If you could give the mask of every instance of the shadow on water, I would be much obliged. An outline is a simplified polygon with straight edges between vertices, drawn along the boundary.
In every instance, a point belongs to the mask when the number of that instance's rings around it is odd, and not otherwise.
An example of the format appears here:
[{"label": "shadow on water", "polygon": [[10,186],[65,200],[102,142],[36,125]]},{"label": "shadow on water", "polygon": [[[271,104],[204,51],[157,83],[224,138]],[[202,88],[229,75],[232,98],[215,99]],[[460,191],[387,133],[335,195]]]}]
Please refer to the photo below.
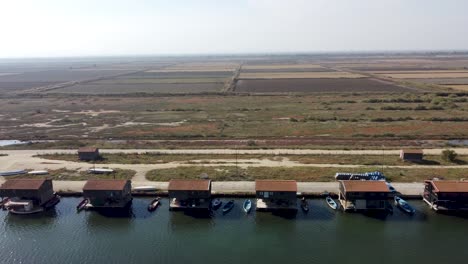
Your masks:
[{"label": "shadow on water", "polygon": [[438,215],[449,217],[459,218],[464,219],[468,219],[468,212],[464,211],[459,211],[445,212],[441,211],[439,212],[434,212]]},{"label": "shadow on water", "polygon": [[169,226],[172,231],[189,231],[198,230],[207,231],[211,229],[214,225],[214,221],[213,216],[209,213],[203,212],[205,213],[198,212],[171,211],[169,214]]},{"label": "shadow on water", "polygon": [[5,221],[9,228],[22,227],[25,225],[28,225],[28,227],[48,225],[52,225],[56,222],[58,214],[56,208],[52,208],[48,210],[40,213],[25,215],[17,215],[6,212],[8,211],[1,212],[6,214]]}]

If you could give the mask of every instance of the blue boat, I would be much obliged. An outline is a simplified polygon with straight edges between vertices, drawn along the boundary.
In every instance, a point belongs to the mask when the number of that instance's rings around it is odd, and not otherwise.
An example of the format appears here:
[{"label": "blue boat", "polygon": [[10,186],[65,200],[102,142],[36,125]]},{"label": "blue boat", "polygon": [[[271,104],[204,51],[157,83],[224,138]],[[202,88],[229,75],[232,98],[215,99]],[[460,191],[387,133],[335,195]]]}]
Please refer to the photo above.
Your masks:
[{"label": "blue boat", "polygon": [[334,210],[337,210],[338,208],[338,204],[329,196],[326,197],[326,201],[328,205],[328,206]]},{"label": "blue boat", "polygon": [[234,200],[230,200],[230,201],[226,203],[223,207],[222,211],[224,212],[222,213],[226,213],[230,211],[234,206]]},{"label": "blue boat", "polygon": [[400,209],[409,214],[413,214],[415,213],[415,209],[409,205],[406,201],[401,198],[397,196],[394,197],[395,205],[396,206],[400,208]]},{"label": "blue boat", "polygon": [[250,212],[252,205],[252,204],[251,200],[248,199],[244,201],[243,207],[244,211],[248,214]]}]

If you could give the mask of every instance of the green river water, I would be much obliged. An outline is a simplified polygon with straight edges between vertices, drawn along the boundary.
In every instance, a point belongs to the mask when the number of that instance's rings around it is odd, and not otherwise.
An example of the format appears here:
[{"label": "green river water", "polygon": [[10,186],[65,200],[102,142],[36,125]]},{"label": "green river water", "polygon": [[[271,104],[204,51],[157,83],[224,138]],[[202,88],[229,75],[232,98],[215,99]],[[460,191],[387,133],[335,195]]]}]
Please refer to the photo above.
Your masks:
[{"label": "green river water", "polygon": [[237,198],[235,208],[224,216],[220,209],[210,218],[189,216],[181,212],[169,212],[167,199],[154,213],[147,212],[146,207],[151,199],[135,198],[129,215],[111,216],[93,211],[76,213],[75,207],[79,202],[80,198],[63,198],[56,208],[41,215],[29,216],[16,216],[0,210],[0,263],[292,263],[361,263],[468,263],[468,221],[467,217],[442,215],[432,212],[422,201],[410,201],[418,211],[414,216],[409,216],[396,209],[393,215],[382,217],[332,211],[323,200],[310,200],[311,211],[307,214],[299,211],[294,219],[253,211],[248,216],[241,210],[242,200]]}]

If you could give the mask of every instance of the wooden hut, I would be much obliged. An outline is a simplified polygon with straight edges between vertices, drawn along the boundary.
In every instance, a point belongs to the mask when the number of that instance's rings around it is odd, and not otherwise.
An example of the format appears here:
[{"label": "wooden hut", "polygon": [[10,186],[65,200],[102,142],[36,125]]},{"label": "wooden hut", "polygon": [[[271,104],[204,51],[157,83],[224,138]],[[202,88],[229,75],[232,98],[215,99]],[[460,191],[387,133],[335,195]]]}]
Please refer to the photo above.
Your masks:
[{"label": "wooden hut", "polygon": [[384,181],[362,181],[344,180],[339,182],[339,201],[342,207],[345,211],[352,210],[387,210],[388,200],[393,197],[393,195]]},{"label": "wooden hut", "polygon": [[199,209],[202,210],[209,210],[211,201],[211,180],[170,180],[168,188],[168,193],[170,201],[170,205],[169,209],[172,210]]},{"label": "wooden hut", "polygon": [[48,179],[11,179],[4,182],[0,188],[0,196],[18,200],[28,200],[32,201],[34,206],[42,206],[55,197],[53,189],[52,180]]},{"label": "wooden hut", "polygon": [[405,161],[419,162],[423,160],[423,151],[419,149],[401,149],[400,152],[400,158]]},{"label": "wooden hut", "polygon": [[131,180],[88,180],[83,188],[83,194],[84,198],[89,200],[89,207],[94,208],[121,208],[125,207],[130,204],[132,199],[131,190]]},{"label": "wooden hut", "polygon": [[265,211],[288,210],[297,211],[297,185],[296,181],[292,180],[255,180],[256,202],[256,210],[261,211]]},{"label": "wooden hut", "polygon": [[424,183],[425,185],[423,195],[423,200],[431,206],[431,208],[437,211],[468,211],[468,181],[439,181],[429,180]]},{"label": "wooden hut", "polygon": [[84,147],[78,149],[78,153],[79,159],[85,161],[89,161],[98,160],[100,157],[99,150],[98,148],[90,147]]}]

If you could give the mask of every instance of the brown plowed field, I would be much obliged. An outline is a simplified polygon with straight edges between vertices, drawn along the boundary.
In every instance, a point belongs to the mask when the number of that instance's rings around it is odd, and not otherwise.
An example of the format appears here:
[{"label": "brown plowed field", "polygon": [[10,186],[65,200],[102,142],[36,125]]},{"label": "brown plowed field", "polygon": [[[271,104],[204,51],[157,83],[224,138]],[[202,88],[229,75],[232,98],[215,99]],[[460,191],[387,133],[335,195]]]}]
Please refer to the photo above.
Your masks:
[{"label": "brown plowed field", "polygon": [[334,78],[328,79],[322,78],[324,79],[286,79],[264,80],[239,80],[236,87],[236,92],[263,93],[277,93],[300,92],[309,92],[313,93],[328,92],[410,92],[415,90],[405,88],[365,78],[353,79],[340,79]]}]

